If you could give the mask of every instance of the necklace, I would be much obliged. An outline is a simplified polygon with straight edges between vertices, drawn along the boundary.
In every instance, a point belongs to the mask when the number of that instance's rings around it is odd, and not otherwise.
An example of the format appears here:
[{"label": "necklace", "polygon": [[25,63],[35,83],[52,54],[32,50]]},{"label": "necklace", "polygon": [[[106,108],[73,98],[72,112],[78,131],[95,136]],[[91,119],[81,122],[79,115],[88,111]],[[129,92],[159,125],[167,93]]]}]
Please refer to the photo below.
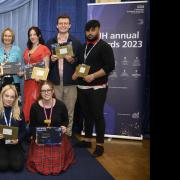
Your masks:
[{"label": "necklace", "polygon": [[9,57],[10,55],[10,51],[12,47],[12,45],[8,46],[6,47],[5,45],[4,47],[4,56],[3,61],[4,63],[8,62]]}]

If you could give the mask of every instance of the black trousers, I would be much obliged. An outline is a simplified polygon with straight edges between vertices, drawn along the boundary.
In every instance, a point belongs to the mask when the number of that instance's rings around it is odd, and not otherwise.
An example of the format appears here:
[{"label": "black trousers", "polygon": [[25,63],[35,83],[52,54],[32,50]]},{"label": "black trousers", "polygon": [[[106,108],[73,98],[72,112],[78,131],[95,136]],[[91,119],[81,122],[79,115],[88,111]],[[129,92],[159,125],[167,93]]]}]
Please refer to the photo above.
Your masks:
[{"label": "black trousers", "polygon": [[0,144],[0,171],[5,171],[9,170],[18,171],[22,170],[24,167],[25,158],[25,154],[23,149],[21,145],[20,144],[14,145],[10,145]]},{"label": "black trousers", "polygon": [[99,143],[104,143],[105,126],[104,113],[104,106],[107,94],[107,89],[109,88],[103,88],[95,90],[93,89],[79,89],[78,87],[78,95],[80,106],[82,110],[83,115],[85,120],[84,124],[85,128],[85,137],[90,138],[92,137],[93,130],[94,124],[95,126],[96,138],[96,142]]}]

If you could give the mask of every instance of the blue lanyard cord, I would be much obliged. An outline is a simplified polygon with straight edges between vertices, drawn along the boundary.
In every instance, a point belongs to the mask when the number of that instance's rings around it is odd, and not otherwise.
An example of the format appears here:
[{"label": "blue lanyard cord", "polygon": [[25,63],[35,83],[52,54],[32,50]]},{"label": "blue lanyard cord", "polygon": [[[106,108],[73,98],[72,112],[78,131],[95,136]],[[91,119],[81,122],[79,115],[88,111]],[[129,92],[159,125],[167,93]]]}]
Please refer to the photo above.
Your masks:
[{"label": "blue lanyard cord", "polygon": [[12,116],[12,112],[10,113],[10,117],[9,122],[8,124],[7,118],[5,114],[5,112],[3,112],[3,114],[6,125],[10,127],[11,126]]}]

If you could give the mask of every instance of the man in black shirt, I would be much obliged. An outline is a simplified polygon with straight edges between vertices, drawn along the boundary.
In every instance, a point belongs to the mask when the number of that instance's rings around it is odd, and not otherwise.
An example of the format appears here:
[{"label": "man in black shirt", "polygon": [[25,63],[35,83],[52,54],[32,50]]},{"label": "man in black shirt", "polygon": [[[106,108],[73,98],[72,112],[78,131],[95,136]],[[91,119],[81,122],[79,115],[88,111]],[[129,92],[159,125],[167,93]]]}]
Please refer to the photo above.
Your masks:
[{"label": "man in black shirt", "polygon": [[113,51],[110,45],[101,39],[100,38],[100,25],[99,21],[95,20],[89,20],[85,26],[86,41],[81,58],[81,62],[83,66],[79,68],[79,72],[81,72],[85,69],[83,69],[86,65],[90,66],[88,74],[84,77],[79,77],[78,69],[73,75],[73,79],[76,80],[78,77],[78,96],[80,104],[85,120],[85,140],[78,142],[75,146],[79,147],[83,147],[87,148],[92,146],[91,141],[93,131],[93,127],[95,124],[96,136],[96,148],[94,152],[93,151],[93,156],[96,157],[101,156],[104,152],[104,146],[105,122],[103,112],[107,93],[108,85],[108,78],[109,74],[113,71],[115,67],[115,63]]}]

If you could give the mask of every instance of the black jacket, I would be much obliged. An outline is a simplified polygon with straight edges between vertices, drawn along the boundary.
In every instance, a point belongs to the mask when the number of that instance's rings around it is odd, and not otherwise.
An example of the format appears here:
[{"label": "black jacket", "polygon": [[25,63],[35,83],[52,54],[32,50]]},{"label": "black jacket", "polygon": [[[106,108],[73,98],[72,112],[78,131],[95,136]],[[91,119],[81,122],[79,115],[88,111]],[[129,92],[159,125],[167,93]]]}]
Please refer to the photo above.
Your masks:
[{"label": "black jacket", "polygon": [[[65,86],[69,85],[73,85],[77,84],[77,81],[73,81],[72,78],[72,76],[74,72],[76,67],[80,62],[80,54],[82,50],[82,46],[79,40],[78,40],[74,37],[71,35],[69,35],[67,42],[68,44],[72,43],[73,51],[75,55],[75,61],[72,63],[70,63],[65,60],[64,59],[63,76],[63,85]],[[59,85],[60,83],[60,79],[58,65],[58,61],[52,62],[51,60],[50,62],[50,69],[48,77],[48,79],[56,85]],[[53,45],[56,44],[57,44],[57,37],[53,37],[55,38],[49,40],[47,43],[48,48],[52,51],[51,52],[53,51]]]},{"label": "black jacket", "polygon": [[86,46],[85,44],[81,55],[81,63],[83,63],[89,65],[90,65],[90,70],[88,74],[92,74],[92,73],[96,72],[102,68],[106,73],[106,75],[102,77],[96,79],[90,83],[88,83],[81,78],[78,78],[78,84],[81,85],[91,86],[105,84],[103,83],[107,83],[108,79],[108,75],[114,70],[115,66],[115,61],[113,51],[110,45],[104,41],[100,39],[99,41],[90,52],[88,56],[87,57],[86,62],[84,58],[85,46]]}]

